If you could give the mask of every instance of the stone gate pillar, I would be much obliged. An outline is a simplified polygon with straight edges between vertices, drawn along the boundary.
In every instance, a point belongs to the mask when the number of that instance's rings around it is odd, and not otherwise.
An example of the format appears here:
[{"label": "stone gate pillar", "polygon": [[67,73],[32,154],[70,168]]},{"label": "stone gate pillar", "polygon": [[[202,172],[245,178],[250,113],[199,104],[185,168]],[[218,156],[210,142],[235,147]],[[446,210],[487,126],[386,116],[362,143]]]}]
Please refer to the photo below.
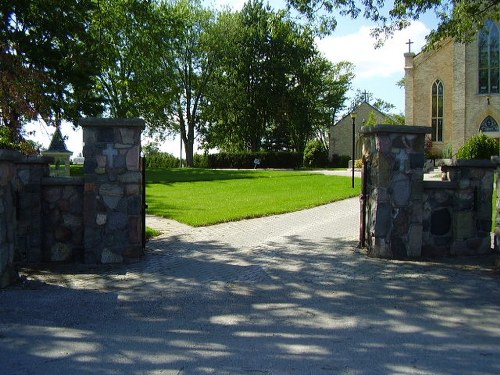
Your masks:
[{"label": "stone gate pillar", "polygon": [[423,202],[423,181],[424,147],[425,134],[431,132],[430,127],[386,125],[364,126],[361,130],[363,142],[363,154],[366,164],[366,173],[364,177],[366,181],[365,237],[369,255],[374,257],[393,258],[413,258],[421,256],[422,240]]},{"label": "stone gate pillar", "polygon": [[143,193],[140,154],[140,142],[141,132],[144,128],[144,121],[140,119],[111,119],[87,118],[79,121],[83,129],[84,183],[84,259],[86,263],[117,263],[140,257],[143,253],[142,239],[143,227],[142,217],[144,209],[142,203]]}]

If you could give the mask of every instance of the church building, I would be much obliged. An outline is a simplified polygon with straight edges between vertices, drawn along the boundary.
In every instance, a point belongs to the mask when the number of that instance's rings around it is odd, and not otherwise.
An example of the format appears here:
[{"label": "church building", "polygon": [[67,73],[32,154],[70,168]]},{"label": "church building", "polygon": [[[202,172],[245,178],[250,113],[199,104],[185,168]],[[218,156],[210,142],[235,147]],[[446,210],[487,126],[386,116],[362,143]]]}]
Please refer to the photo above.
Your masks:
[{"label": "church building", "polygon": [[[351,117],[351,113],[347,113],[346,115],[330,127],[329,136],[329,160],[333,160],[334,155],[345,156],[351,156],[352,152],[352,138],[353,122]],[[369,119],[371,115],[377,124],[385,124],[388,116],[370,104],[365,100],[356,106],[352,112],[356,113],[356,118],[354,119],[355,135],[355,159],[361,159],[362,152],[359,134],[360,129]]]},{"label": "church building", "polygon": [[499,139],[500,107],[499,73],[500,65],[500,42],[499,25],[489,20],[476,38],[468,44],[458,43],[450,39],[443,40],[439,48],[415,54],[411,52],[405,53],[405,120],[407,125],[432,126],[432,152],[440,158],[443,150],[451,149],[454,155],[465,141],[480,131]]}]

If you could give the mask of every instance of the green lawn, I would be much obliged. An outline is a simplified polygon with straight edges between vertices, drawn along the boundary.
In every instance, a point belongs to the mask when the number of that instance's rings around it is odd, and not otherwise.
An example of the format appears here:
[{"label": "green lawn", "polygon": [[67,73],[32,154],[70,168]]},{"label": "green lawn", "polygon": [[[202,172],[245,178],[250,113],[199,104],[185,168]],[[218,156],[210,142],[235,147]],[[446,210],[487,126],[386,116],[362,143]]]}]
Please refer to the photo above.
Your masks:
[{"label": "green lawn", "polygon": [[147,184],[146,196],[148,207],[148,213],[173,219],[194,226],[200,226],[300,210],[359,195],[359,178],[356,183],[356,189],[351,189],[351,177],[328,176],[304,172],[286,171],[236,170],[179,169],[148,169],[146,174]]}]

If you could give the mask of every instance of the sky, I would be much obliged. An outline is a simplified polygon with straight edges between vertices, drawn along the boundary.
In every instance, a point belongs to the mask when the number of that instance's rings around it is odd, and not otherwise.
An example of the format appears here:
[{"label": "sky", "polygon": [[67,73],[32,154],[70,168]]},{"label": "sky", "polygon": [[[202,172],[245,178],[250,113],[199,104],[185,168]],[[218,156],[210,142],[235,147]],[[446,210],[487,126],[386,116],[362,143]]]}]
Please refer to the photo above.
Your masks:
[{"label": "sky", "polygon": [[[351,97],[357,89],[368,92],[373,94],[373,98],[381,99],[396,106],[395,112],[404,114],[404,89],[397,87],[396,83],[404,76],[404,53],[409,51],[407,41],[411,38],[411,52],[419,53],[425,42],[425,37],[435,25],[434,17],[425,14],[420,21],[413,22],[411,26],[402,31],[398,32],[380,48],[375,49],[375,39],[370,36],[370,28],[374,26],[364,19],[352,20],[343,16],[337,19],[338,23],[337,28],[331,36],[316,40],[319,49],[331,62],[348,61],[354,64],[355,77],[352,84],[354,90],[350,93]],[[82,151],[82,132],[81,128],[74,130],[71,124],[65,123],[61,129],[62,134],[67,137],[66,144],[68,149],[73,152],[73,156],[78,156]],[[35,130],[35,136],[30,138],[42,144],[46,149],[49,145],[54,129],[39,122],[30,125],[27,130]],[[246,0],[207,0],[207,3],[212,4],[217,8],[228,7],[234,10],[240,10]],[[178,156],[180,152],[180,142],[178,137],[164,142],[161,149]],[[281,0],[270,0],[269,4],[277,9],[284,2]]]}]

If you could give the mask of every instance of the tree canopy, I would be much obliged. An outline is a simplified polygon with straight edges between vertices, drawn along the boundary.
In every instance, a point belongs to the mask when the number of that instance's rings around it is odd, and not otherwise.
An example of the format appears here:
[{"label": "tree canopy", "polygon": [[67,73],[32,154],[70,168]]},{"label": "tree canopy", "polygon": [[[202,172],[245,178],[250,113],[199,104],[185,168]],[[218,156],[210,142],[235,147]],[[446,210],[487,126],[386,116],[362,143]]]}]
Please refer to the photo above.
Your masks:
[{"label": "tree canopy", "polygon": [[0,4],[0,115],[2,125],[10,129],[9,133],[14,141],[22,141],[22,125],[27,121],[40,117],[49,123],[56,124],[63,120],[75,121],[84,114],[94,114],[100,111],[100,99],[94,95],[93,88],[96,76],[100,69],[99,59],[96,52],[95,43],[88,31],[88,27],[92,18],[93,4],[92,0],[62,0],[58,1],[42,0],[3,0]]},{"label": "tree canopy", "polygon": [[330,124],[333,111],[342,107],[352,76],[352,66],[347,63],[333,64],[325,59],[315,47],[314,36],[310,29],[294,22],[285,11],[274,11],[260,1],[248,1],[240,12],[222,14],[219,19],[218,34],[218,61],[211,90],[207,96],[204,118],[207,124],[203,132],[203,138],[206,147],[218,147],[227,151],[258,150],[264,149],[275,151],[285,150],[302,151],[308,140],[315,136],[315,131]]},{"label": "tree canopy", "polygon": [[433,12],[438,20],[437,28],[428,35],[428,42],[431,47],[444,38],[452,37],[461,42],[468,42],[482,28],[487,19],[500,20],[500,5],[499,0],[396,0],[391,2],[383,0],[287,0],[288,4],[302,14],[309,20],[317,23],[320,32],[332,32],[337,24],[336,16],[347,16],[353,18],[361,16],[375,22],[378,26],[373,30],[375,35],[382,41],[396,31],[401,30],[408,26],[410,22],[418,19],[427,12]]}]

